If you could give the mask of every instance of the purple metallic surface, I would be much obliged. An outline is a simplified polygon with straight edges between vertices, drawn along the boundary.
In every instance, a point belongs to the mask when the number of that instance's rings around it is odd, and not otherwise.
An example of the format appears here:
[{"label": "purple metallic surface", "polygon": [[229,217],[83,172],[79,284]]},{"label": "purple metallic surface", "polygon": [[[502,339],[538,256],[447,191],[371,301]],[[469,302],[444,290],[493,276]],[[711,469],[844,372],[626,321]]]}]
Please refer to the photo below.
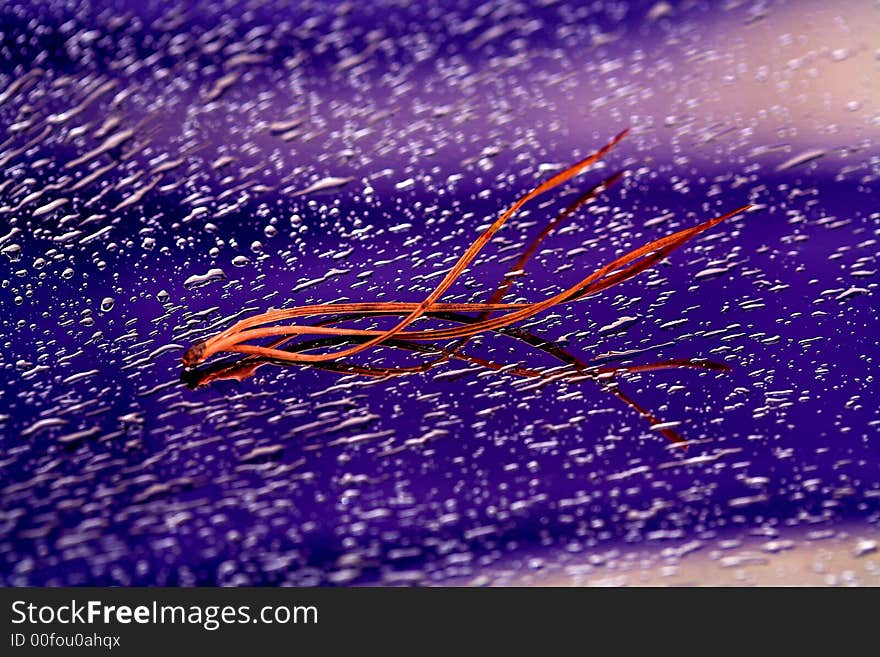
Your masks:
[{"label": "purple metallic surface", "polygon": [[[459,3],[278,6],[228,3],[178,12],[167,5],[6,4],[0,14],[1,159],[0,218],[3,389],[0,398],[0,580],[5,584],[423,584],[471,578],[518,551],[560,555],[622,544],[643,545],[797,526],[877,525],[880,506],[877,391],[878,79],[878,10],[855,3],[770,3],[765,7],[607,3]],[[732,373],[675,370],[622,377],[621,388],[693,442],[685,454],[593,381],[532,387],[512,377],[451,362],[426,374],[379,381],[304,368],[266,365],[252,378],[189,389],[180,382],[183,349],[229,325],[238,313],[333,301],[421,301],[490,220],[541,179],[592,151],[628,125],[634,134],[599,165],[513,220],[443,300],[485,301],[531,237],[580,192],[620,168],[628,175],[544,244],[509,297],[540,300],[631,248],[750,202],[757,209],[697,239],[649,273],[581,303],[559,306],[527,323],[531,330],[585,357],[647,347],[632,363],[701,356],[729,364]],[[483,336],[467,349],[488,359],[552,367],[554,360],[504,336]],[[390,365],[422,361],[382,350],[357,362]],[[295,193],[329,177],[353,179],[324,193]],[[185,281],[216,268],[225,278],[194,288]],[[639,320],[622,332],[600,330],[627,315]],[[126,129],[125,138],[85,162],[83,157]],[[77,190],[75,182],[106,164],[109,170]]]}]

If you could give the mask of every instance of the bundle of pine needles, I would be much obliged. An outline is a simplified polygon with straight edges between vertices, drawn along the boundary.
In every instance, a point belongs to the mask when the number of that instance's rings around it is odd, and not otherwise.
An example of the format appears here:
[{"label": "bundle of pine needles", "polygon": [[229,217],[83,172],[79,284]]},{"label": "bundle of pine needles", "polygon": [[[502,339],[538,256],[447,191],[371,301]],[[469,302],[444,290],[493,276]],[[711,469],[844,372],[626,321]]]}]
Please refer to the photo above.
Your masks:
[{"label": "bundle of pine needles", "polygon": [[[678,359],[643,365],[616,367],[602,367],[590,364],[550,342],[513,326],[557,305],[579,301],[621,283],[655,265],[691,239],[752,206],[748,205],[638,247],[597,269],[571,287],[535,303],[503,303],[503,299],[516,280],[508,275],[485,303],[445,303],[440,300],[503,225],[527,203],[570,180],[600,160],[629,133],[625,130],[596,152],[539,184],[499,216],[469,247],[431,293],[421,302],[330,303],[273,310],[244,319],[218,334],[189,348],[182,359],[185,366],[194,367],[222,351],[246,355],[238,361],[200,370],[193,380],[196,386],[218,379],[245,379],[264,363],[299,364],[350,374],[384,377],[425,372],[452,358],[523,377],[551,380],[589,378],[598,381],[640,414],[670,440],[685,447],[684,439],[639,405],[610,383],[617,372],[640,372],[682,367],[726,371],[729,366],[704,360]],[[499,363],[463,353],[463,348],[473,336],[487,332],[501,333],[550,354],[565,364],[566,369],[551,372]],[[435,356],[432,360],[416,366],[387,368],[352,364],[345,359],[379,346]],[[549,223],[519,258],[512,271],[521,271],[545,238],[576,211],[621,178],[619,171],[586,192]],[[345,328],[338,325],[365,317],[403,316],[397,324],[387,330]],[[453,322],[454,327],[408,330],[412,323],[425,316]],[[327,319],[311,324],[283,324],[286,320],[327,315]],[[425,343],[458,340],[452,347],[441,348]],[[288,344],[301,337],[313,338]]]}]

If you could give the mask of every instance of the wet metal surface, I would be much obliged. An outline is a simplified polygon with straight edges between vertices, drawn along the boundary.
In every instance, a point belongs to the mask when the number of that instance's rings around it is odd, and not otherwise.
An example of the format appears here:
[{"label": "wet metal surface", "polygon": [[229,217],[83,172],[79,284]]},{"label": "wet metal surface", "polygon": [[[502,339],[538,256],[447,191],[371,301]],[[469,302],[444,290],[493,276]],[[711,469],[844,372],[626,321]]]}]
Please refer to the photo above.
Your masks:
[{"label": "wet metal surface", "polygon": [[[735,534],[831,531],[875,541],[880,509],[880,421],[876,375],[880,148],[880,10],[873,3],[586,4],[548,1],[535,3],[280,3],[135,4],[7,3],[0,10],[0,369],[0,580],[5,584],[414,584],[512,581],[508,565],[529,568],[519,554],[540,554],[542,567],[563,566],[576,554],[606,554],[594,566],[613,570],[614,555],[697,542],[708,553]],[[599,165],[528,207],[506,226],[442,300],[483,303],[541,228],[583,191],[621,168],[625,177],[546,239],[505,300],[543,300],[626,251],[745,204],[754,210],[697,238],[650,271],[581,303],[558,306],[524,323],[530,331],[590,360],[630,351],[630,364],[701,357],[728,364],[732,372],[677,370],[622,375],[618,385],[692,444],[685,453],[594,381],[535,382],[453,360],[424,374],[382,379],[268,364],[244,381],[222,380],[192,390],[180,381],[184,349],[251,314],[312,303],[423,300],[485,226],[535,184],[588,154],[628,125],[633,134]],[[554,367],[558,361],[515,340],[486,333],[467,345],[474,356],[529,367]],[[424,363],[424,355],[380,351],[360,355],[358,364],[388,366]]]}]

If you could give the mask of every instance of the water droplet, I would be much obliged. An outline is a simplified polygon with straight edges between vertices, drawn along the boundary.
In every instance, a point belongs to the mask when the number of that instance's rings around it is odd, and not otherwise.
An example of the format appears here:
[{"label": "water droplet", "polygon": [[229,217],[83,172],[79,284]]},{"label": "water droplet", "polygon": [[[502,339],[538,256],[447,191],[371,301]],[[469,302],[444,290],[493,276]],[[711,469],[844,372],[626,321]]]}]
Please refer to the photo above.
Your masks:
[{"label": "water droplet", "polygon": [[184,282],[184,287],[190,289],[203,286],[226,278],[224,271],[218,268],[213,268],[204,274],[198,275],[193,275],[187,278]]}]

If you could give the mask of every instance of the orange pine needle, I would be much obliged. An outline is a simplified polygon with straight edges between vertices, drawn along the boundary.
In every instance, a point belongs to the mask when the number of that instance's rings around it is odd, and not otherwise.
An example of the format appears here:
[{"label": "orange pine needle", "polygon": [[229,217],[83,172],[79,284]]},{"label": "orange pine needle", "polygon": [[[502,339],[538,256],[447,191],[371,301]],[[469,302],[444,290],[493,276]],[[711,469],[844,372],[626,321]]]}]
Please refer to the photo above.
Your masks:
[{"label": "orange pine needle", "polygon": [[[552,375],[539,370],[497,363],[460,352],[472,336],[486,332],[499,331],[545,351],[575,369],[561,379],[588,376],[603,381],[619,372],[643,372],[686,367],[719,371],[729,371],[729,366],[708,361],[673,360],[645,365],[610,367],[592,367],[552,343],[511,326],[562,303],[579,301],[625,281],[653,266],[690,240],[752,206],[748,205],[638,247],[596,270],[576,284],[538,303],[501,303],[516,279],[506,277],[486,303],[442,303],[440,298],[464,272],[499,229],[529,201],[561,185],[599,161],[629,133],[626,129],[597,151],[538,185],[501,214],[466,250],[433,291],[421,302],[382,302],[322,304],[273,310],[244,319],[209,339],[190,347],[183,356],[183,364],[190,368],[223,351],[247,355],[240,361],[196,373],[195,386],[219,379],[245,379],[267,362],[301,364],[339,372],[379,377],[425,372],[451,358],[524,377],[559,380],[558,368]],[[341,360],[378,346],[399,348],[418,352],[440,354],[435,360],[417,366],[386,368],[350,364]],[[521,271],[546,237],[577,210],[623,176],[620,171],[584,193],[543,229],[519,258],[514,268]],[[344,328],[332,325],[353,319],[392,315],[404,316],[395,326],[388,330]],[[451,320],[459,325],[444,329],[406,330],[414,321],[426,316]],[[649,421],[653,427],[662,422],[614,386],[604,386]],[[335,318],[311,325],[277,325],[282,321],[296,318],[334,314]],[[439,349],[419,344],[424,341],[459,339],[453,348]],[[658,431],[670,440],[686,448],[684,438],[666,426]],[[320,339],[282,349],[284,345],[299,336],[312,336]],[[350,344],[342,350],[308,353],[316,348]],[[263,338],[276,338],[268,347],[248,343]],[[460,313],[480,313],[476,319]]]}]

